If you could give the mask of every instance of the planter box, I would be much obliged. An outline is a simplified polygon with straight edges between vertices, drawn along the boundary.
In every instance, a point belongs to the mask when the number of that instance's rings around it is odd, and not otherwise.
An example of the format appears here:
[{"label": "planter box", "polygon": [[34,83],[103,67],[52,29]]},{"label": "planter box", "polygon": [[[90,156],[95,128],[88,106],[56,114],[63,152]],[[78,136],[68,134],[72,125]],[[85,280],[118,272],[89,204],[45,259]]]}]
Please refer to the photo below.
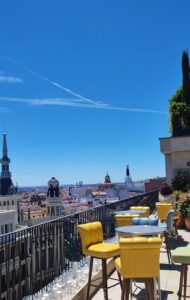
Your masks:
[{"label": "planter box", "polygon": [[184,229],[186,227],[185,222],[185,218],[180,212],[178,215],[178,219],[174,220],[176,228],[180,229]]},{"label": "planter box", "polygon": [[185,217],[185,222],[186,228],[189,232],[190,230],[190,217]]}]

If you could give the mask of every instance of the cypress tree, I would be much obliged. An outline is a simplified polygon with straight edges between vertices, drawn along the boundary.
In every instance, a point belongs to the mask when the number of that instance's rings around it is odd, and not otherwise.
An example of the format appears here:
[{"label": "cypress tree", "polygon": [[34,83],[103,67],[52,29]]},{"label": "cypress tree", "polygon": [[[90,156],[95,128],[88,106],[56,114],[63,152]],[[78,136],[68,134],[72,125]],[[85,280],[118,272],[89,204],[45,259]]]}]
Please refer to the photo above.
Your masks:
[{"label": "cypress tree", "polygon": [[173,136],[181,136],[190,135],[190,70],[188,53],[187,51],[183,51],[182,56],[182,87],[181,87],[177,90],[175,95],[170,99],[170,105],[169,109],[170,115],[170,129]]},{"label": "cypress tree", "polygon": [[183,87],[183,100],[189,107],[190,105],[190,71],[189,62],[188,53],[187,51],[183,51],[182,58],[182,69],[183,81],[182,79]]}]

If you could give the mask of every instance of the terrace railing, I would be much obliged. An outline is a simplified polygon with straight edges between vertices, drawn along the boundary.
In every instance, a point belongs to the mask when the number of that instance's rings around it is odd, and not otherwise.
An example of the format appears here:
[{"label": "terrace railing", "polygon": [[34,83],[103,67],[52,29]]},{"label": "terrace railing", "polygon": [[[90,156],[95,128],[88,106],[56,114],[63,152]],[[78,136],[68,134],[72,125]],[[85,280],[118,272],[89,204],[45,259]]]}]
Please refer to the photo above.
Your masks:
[{"label": "terrace railing", "polygon": [[45,286],[65,270],[70,269],[72,261],[83,261],[81,249],[80,239],[77,233],[77,225],[83,223],[97,221],[102,222],[103,226],[105,239],[115,236],[115,224],[113,214],[114,211],[128,209],[132,205],[149,205],[152,212],[155,207],[155,203],[158,198],[158,191],[154,191],[145,194],[141,194],[127,199],[104,205],[88,209],[84,211],[65,216],[20,230],[6,234],[0,236],[0,299],[21,299],[25,296],[34,294]]}]

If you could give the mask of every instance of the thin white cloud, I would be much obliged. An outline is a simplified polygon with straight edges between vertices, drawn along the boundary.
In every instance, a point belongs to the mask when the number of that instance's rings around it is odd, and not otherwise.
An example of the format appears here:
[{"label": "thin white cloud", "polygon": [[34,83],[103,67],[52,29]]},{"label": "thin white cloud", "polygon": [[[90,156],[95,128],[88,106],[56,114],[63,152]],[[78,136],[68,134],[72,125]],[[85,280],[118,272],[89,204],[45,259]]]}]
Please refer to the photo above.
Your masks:
[{"label": "thin white cloud", "polygon": [[167,114],[167,112],[163,111],[149,109],[139,108],[121,107],[117,107],[111,106],[108,104],[103,103],[95,104],[88,103],[84,101],[81,99],[77,99],[57,98],[22,98],[4,97],[0,97],[0,101],[11,102],[24,103],[29,105],[38,106],[59,106],[78,107],[85,108],[98,109],[117,110],[122,111],[146,113]]},{"label": "thin white cloud", "polygon": [[10,76],[0,75],[0,82],[3,83],[1,82],[6,83],[23,83],[23,80],[21,78]]},{"label": "thin white cloud", "polygon": [[[22,66],[26,71],[32,74],[36,77],[42,80],[47,82],[52,85],[66,92],[75,97],[77,98],[73,99],[57,98],[37,99],[39,98],[34,99],[30,99],[8,98],[4,98],[4,100],[7,99],[7,101],[23,102],[26,103],[33,105],[57,105],[64,106],[83,107],[90,108],[115,110],[135,112],[148,113],[165,114],[169,114],[165,111],[163,111],[151,109],[135,108],[121,107],[115,107],[101,101],[96,101],[92,99],[88,98],[85,97],[65,87],[61,84],[51,80],[24,66]],[[11,58],[7,57],[2,57],[12,63],[19,65],[21,65],[20,63]],[[3,100],[1,96],[0,100]]]},{"label": "thin white cloud", "polygon": [[[24,69],[25,70],[33,75],[38,78],[49,83],[50,84],[70,94],[71,95],[83,100],[89,103],[95,104],[95,105],[100,103],[99,101],[95,101],[91,99],[85,97],[71,90],[56,82],[51,80],[46,77],[41,75],[27,67],[23,66],[22,66]],[[20,63],[13,59],[9,57],[2,57],[12,63],[19,65],[20,65]]]}]

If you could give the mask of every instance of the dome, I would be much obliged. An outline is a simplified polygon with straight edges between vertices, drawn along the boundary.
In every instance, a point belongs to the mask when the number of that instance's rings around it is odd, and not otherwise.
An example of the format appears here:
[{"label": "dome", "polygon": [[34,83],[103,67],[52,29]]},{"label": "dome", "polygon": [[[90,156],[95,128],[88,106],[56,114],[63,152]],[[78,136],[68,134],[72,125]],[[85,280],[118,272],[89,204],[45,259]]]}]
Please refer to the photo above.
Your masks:
[{"label": "dome", "polygon": [[59,181],[54,177],[53,177],[48,181],[48,185],[54,187],[54,188],[58,186],[59,185]]},{"label": "dome", "polygon": [[111,183],[110,176],[109,177],[108,172],[106,176],[105,175],[105,179],[104,183]]},{"label": "dome", "polygon": [[59,197],[59,192],[60,194],[59,187],[59,181],[54,177],[52,177],[48,182],[49,187],[47,192],[47,196],[50,197]]}]

